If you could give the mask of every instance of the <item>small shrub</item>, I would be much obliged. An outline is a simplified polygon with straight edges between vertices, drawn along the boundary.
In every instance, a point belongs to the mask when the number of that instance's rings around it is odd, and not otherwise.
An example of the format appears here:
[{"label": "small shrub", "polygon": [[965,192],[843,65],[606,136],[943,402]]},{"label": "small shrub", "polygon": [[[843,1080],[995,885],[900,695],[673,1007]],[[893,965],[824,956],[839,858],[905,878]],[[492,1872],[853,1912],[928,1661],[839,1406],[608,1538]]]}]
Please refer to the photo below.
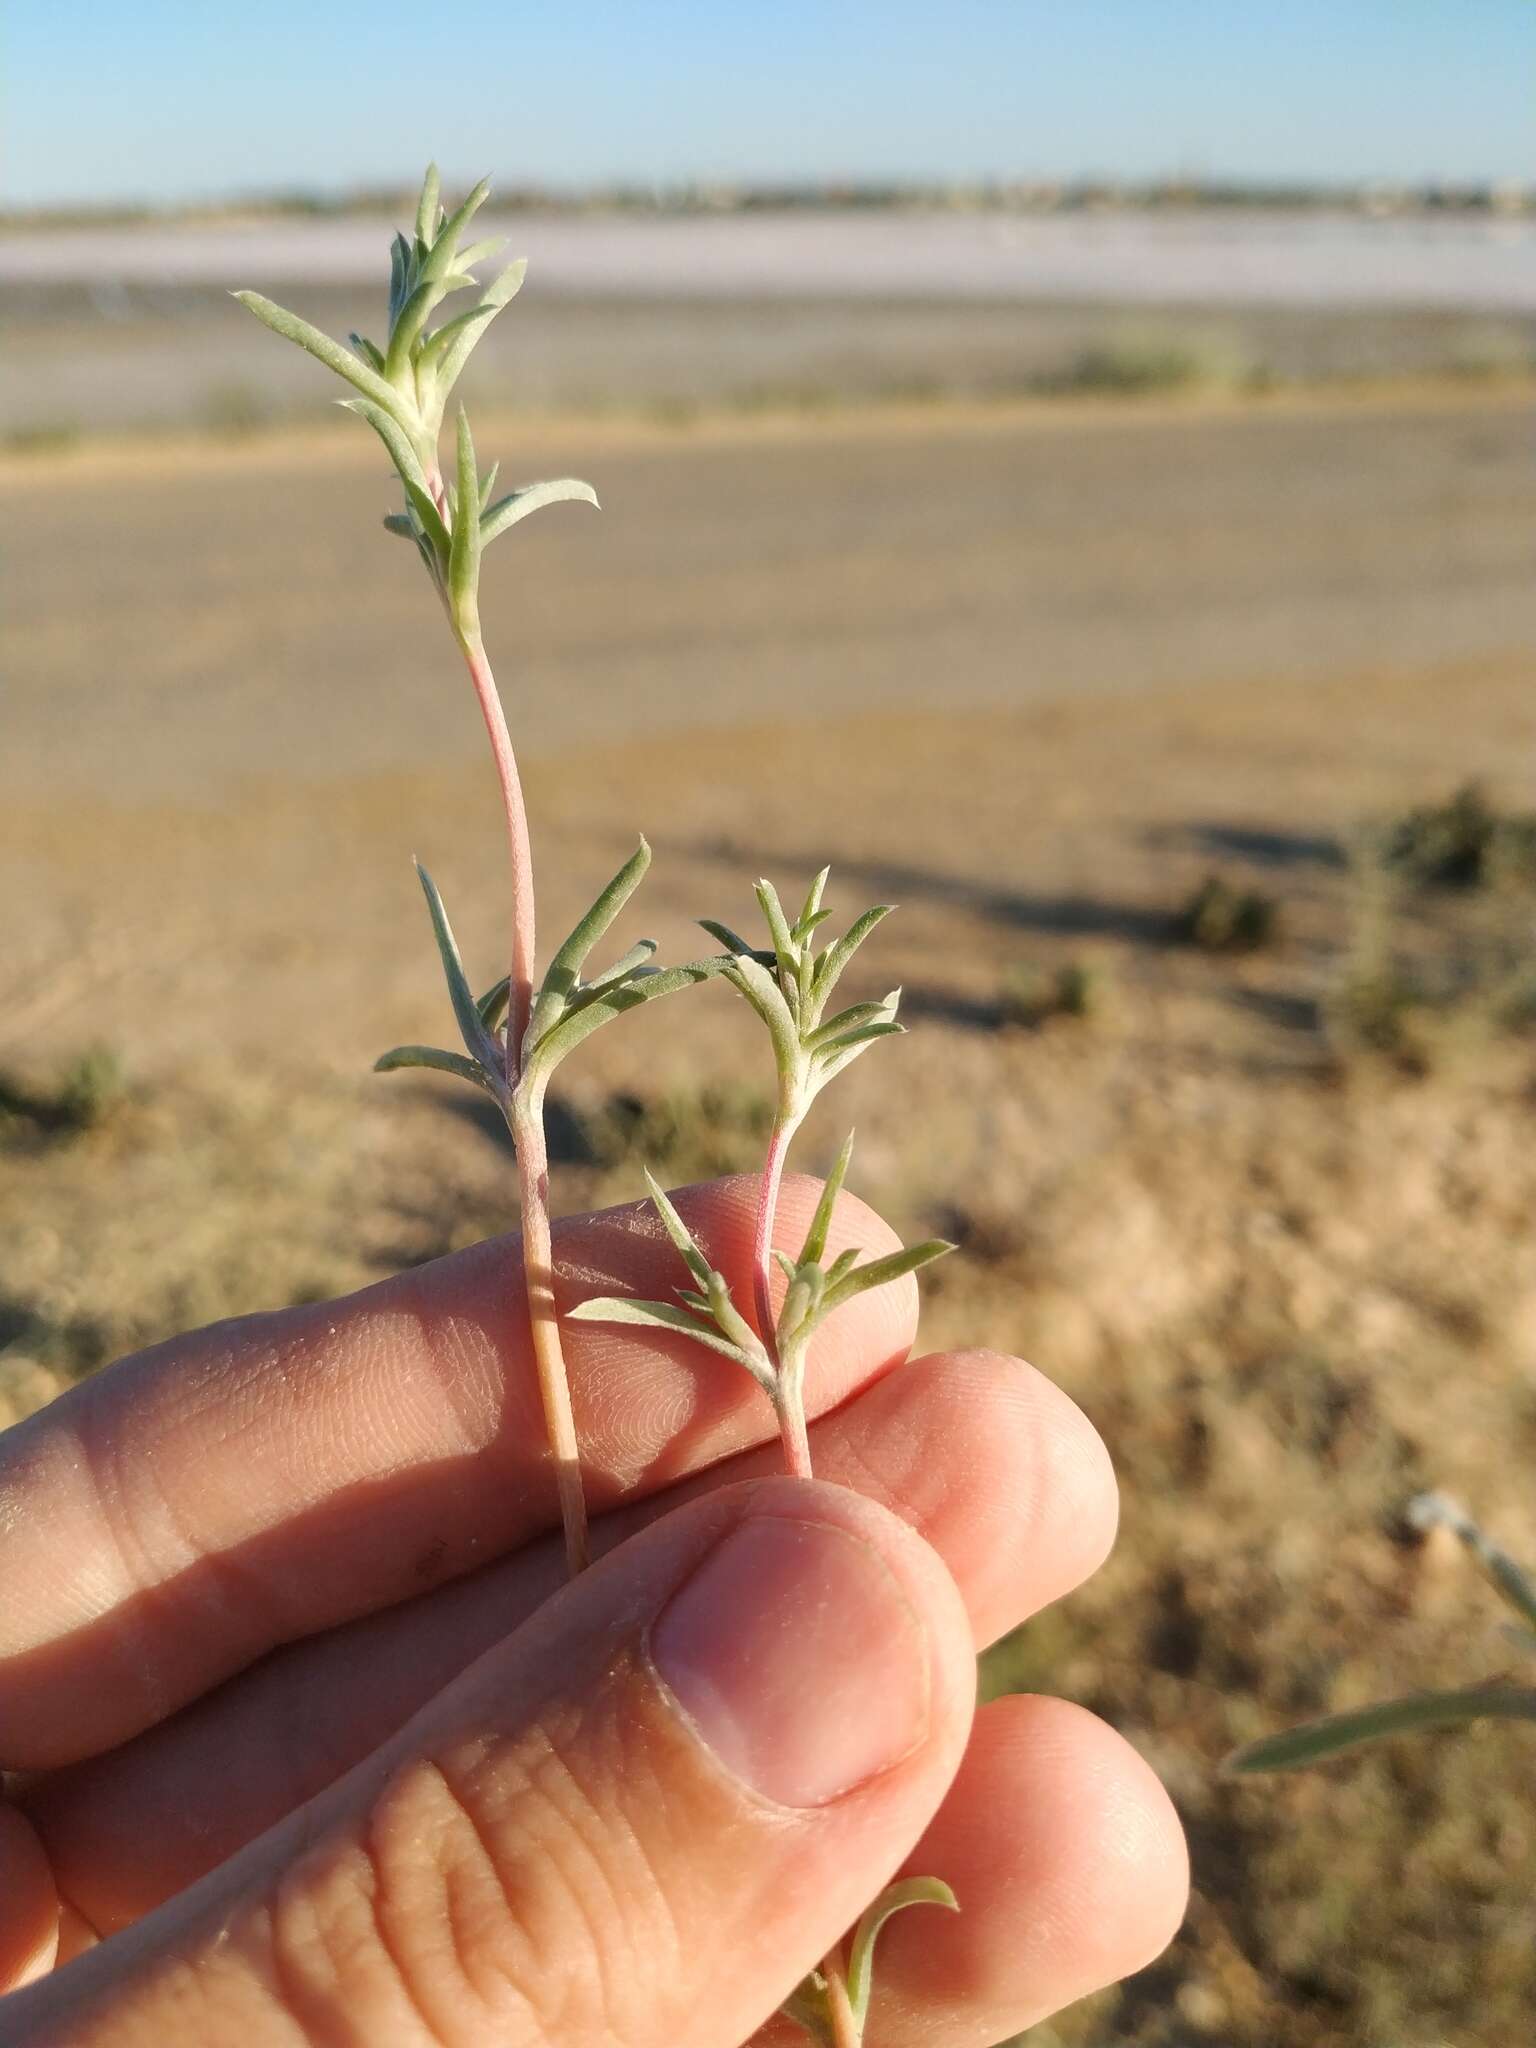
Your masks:
[{"label": "small shrub", "polygon": [[1475,781],[1466,783],[1443,803],[1419,806],[1388,820],[1380,827],[1380,859],[1414,885],[1462,889],[1478,888],[1497,881],[1529,884],[1536,881],[1536,813],[1500,814],[1480,784]]},{"label": "small shrub", "polygon": [[1251,368],[1233,348],[1207,336],[1151,331],[1125,333],[1083,346],[1061,370],[1045,380],[1047,389],[1064,393],[1129,395],[1243,385],[1251,375]]},{"label": "small shrub", "polygon": [[1209,952],[1245,952],[1259,950],[1271,944],[1278,935],[1279,907],[1277,900],[1260,891],[1239,889],[1218,876],[1209,876],[1194,892],[1175,916],[1175,934],[1180,941]]},{"label": "small shrub", "polygon": [[1005,978],[1000,1005],[1003,1023],[1034,1028],[1055,1017],[1086,1019],[1101,1011],[1107,994],[1105,971],[1091,963],[1073,958],[1051,971],[1031,962],[1016,962]]},{"label": "small shrub", "polygon": [[610,1171],[645,1162],[663,1169],[675,1180],[705,1179],[754,1167],[775,1120],[773,1099],[763,1091],[721,1084],[702,1088],[695,1092],[677,1091],[651,1098],[621,1091],[608,1097],[597,1110],[581,1117],[582,1137],[593,1164]]},{"label": "small shrub", "polygon": [[103,1125],[122,1102],[126,1092],[126,1078],[120,1057],[109,1047],[99,1046],[85,1049],[65,1066],[51,1085],[31,1085],[0,1073],[0,1133],[8,1125],[37,1133],[71,1136]]}]

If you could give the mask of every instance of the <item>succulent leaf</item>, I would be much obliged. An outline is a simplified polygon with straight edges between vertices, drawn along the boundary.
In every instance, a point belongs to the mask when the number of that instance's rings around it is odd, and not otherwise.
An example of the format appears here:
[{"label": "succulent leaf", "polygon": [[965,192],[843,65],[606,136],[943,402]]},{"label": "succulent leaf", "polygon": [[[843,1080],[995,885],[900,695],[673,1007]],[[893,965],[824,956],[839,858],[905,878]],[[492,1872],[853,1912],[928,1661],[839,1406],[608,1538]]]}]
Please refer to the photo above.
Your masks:
[{"label": "succulent leaf", "polygon": [[1480,1718],[1536,1720],[1536,1690],[1497,1683],[1444,1691],[1432,1691],[1383,1702],[1355,1711],[1325,1717],[1247,1745],[1226,1761],[1226,1771],[1236,1774],[1285,1771],[1307,1767],[1362,1745],[1397,1734],[1459,1725]]},{"label": "succulent leaf", "polygon": [[378,1057],[374,1064],[374,1071],[382,1073],[412,1068],[425,1068],[448,1073],[469,1081],[493,1094],[497,1092],[492,1080],[479,1062],[445,1049],[412,1044],[396,1047]]},{"label": "succulent leaf", "polygon": [[570,501],[587,502],[597,509],[599,502],[591,486],[577,479],[559,479],[525,486],[506,495],[490,507],[480,519],[481,543],[489,543],[509,527],[550,504]]}]

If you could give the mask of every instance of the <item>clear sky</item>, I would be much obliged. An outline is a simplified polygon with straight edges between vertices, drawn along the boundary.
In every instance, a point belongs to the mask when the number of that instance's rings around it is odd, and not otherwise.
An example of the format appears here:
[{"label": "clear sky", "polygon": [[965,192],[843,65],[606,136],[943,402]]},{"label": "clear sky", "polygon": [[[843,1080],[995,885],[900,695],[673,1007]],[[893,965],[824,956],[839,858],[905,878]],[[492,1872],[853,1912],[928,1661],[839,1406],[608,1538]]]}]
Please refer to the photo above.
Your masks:
[{"label": "clear sky", "polygon": [[503,181],[568,185],[609,180],[1050,177],[1095,173],[1136,178],[1175,172],[1250,178],[1530,179],[1536,166],[1536,9],[1531,0],[893,0],[545,0],[371,0],[89,0],[73,6],[15,0],[1,30],[0,195],[10,205],[69,200],[184,199],[264,190],[407,182],[430,154],[457,178],[489,169]]}]

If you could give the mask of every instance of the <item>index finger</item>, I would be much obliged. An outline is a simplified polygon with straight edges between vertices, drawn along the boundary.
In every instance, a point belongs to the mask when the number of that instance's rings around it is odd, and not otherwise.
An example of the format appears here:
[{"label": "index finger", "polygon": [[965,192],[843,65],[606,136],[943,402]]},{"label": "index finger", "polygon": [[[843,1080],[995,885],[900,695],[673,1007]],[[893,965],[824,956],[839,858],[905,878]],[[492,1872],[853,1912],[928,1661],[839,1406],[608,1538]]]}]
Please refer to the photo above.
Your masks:
[{"label": "index finger", "polygon": [[[56,1767],[127,1739],[274,1647],[400,1601],[508,1551],[558,1520],[515,1240],[500,1239],[398,1276],[344,1300],[246,1318],[168,1342],[88,1380],[0,1440],[0,1767]],[[594,1510],[647,1493],[772,1434],[769,1406],[745,1374],[681,1336],[576,1321],[563,1332],[583,1464]],[[598,1293],[670,1297],[681,1269],[648,1204],[634,1204],[555,1225],[555,1295],[562,1312]],[[906,1354],[916,1328],[916,1288],[910,1280],[857,1297],[811,1347],[807,1407],[822,1412]],[[743,1304],[749,1302],[756,1177],[741,1177],[679,1192],[676,1204]],[[830,1243],[879,1255],[897,1243],[887,1226],[856,1198],[842,1196]],[[803,1177],[784,1183],[775,1236],[798,1249],[820,1188]]]}]

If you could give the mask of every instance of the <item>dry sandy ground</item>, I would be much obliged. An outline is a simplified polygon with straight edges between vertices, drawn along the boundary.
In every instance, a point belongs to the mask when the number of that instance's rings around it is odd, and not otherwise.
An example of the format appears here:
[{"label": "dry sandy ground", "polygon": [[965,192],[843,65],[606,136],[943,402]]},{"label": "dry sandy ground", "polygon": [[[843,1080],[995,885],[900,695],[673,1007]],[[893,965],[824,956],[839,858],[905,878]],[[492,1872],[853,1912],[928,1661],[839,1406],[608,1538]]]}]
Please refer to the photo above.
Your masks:
[{"label": "dry sandy ground", "polygon": [[[601,522],[553,512],[503,555],[491,627],[539,761],[529,778],[551,929],[646,827],[658,856],[638,921],[676,958],[698,913],[745,921],[752,875],[793,882],[831,858],[837,908],[899,899],[868,976],[907,984],[913,1034],[865,1062],[805,1139],[810,1164],[860,1123],[860,1185],[906,1226],[946,1226],[966,1247],[931,1292],[926,1335],[1025,1350],[1065,1382],[1110,1437],[1126,1495],[1121,1550],[1096,1586],[1025,1631],[997,1675],[1080,1697],[1122,1725],[1167,1774],[1193,1832],[1198,1895],[1171,1962],[1038,2040],[1191,2048],[1517,2048],[1536,2005],[1526,1906],[1536,1874],[1536,1827],[1506,1786],[1529,1767],[1518,1733],[1421,1743],[1313,1780],[1231,1788],[1216,1773],[1227,1747],[1268,1726],[1392,1686],[1486,1674],[1510,1655],[1458,1561],[1401,1540],[1402,1505],[1427,1483],[1468,1495],[1511,1547],[1536,1555],[1525,1473],[1536,1444],[1531,1041],[1458,1025],[1421,1078],[1343,1056],[1325,1025],[1357,908],[1340,850],[1356,821],[1476,776],[1526,806],[1536,733],[1529,548],[1536,498],[1507,405],[1417,406],[913,419],[677,436],[551,433],[528,461],[590,470],[610,506]],[[13,565],[0,859],[7,923],[3,1060],[33,1081],[93,1038],[123,1055],[130,1090],[99,1128],[73,1136],[19,1111],[0,1121],[0,1361],[14,1400],[182,1321],[337,1289],[497,1227],[506,1211],[505,1157],[434,1085],[368,1079],[366,1059],[400,1037],[442,1037],[446,1016],[407,854],[432,861],[480,978],[493,977],[501,925],[495,813],[469,710],[410,560],[376,533],[377,465],[335,447],[280,445],[148,464],[124,454],[10,469],[3,486]],[[676,1180],[751,1160],[763,1051],[715,989],[595,1041],[568,1093],[560,1190],[568,1206],[634,1194],[642,1151]],[[1169,911],[1212,868],[1280,898],[1280,940],[1250,957],[1214,959],[1170,943]],[[1026,1030],[1000,1020],[1009,970],[1072,960],[1100,970],[1098,1013]],[[1403,909],[1404,946],[1456,946],[1486,905],[1428,898]],[[616,1090],[642,1098],[639,1145],[611,1106]]]}]

